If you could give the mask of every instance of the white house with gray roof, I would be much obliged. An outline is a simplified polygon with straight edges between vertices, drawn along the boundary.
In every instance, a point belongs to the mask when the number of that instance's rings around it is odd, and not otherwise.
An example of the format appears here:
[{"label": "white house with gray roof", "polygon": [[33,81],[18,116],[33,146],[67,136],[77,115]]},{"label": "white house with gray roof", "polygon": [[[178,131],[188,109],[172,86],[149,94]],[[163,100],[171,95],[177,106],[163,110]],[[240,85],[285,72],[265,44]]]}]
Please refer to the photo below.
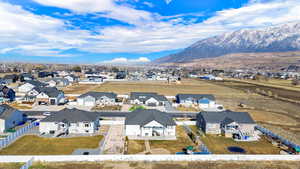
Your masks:
[{"label": "white house with gray roof", "polygon": [[125,135],[131,137],[146,137],[150,138],[154,136],[169,137],[176,137],[176,124],[175,122],[169,114],[157,110],[151,109],[138,109],[126,115],[125,126]]},{"label": "white house with gray roof", "polygon": [[204,109],[209,108],[213,108],[217,106],[214,95],[208,94],[177,94],[176,97],[176,103],[186,106],[190,106],[195,105],[199,106],[199,107]]},{"label": "white house with gray roof", "polygon": [[46,84],[39,81],[31,80],[29,81],[25,81],[23,85],[22,83],[18,88],[18,92],[21,93],[26,94],[35,87],[44,87],[48,84]]},{"label": "white house with gray roof", "polygon": [[73,108],[74,109],[68,109],[66,108],[62,110],[57,112],[52,112],[50,113],[52,114],[45,118],[40,121],[39,129],[40,133],[49,134],[53,134],[55,135],[72,133],[75,134],[91,134],[95,133],[98,129],[99,125],[99,114],[92,112],[77,109]]},{"label": "white house with gray roof", "polygon": [[117,94],[110,92],[90,92],[83,94],[78,97],[77,100],[77,105],[82,106],[88,106],[105,105],[114,105],[116,104]]},{"label": "white house with gray roof", "polygon": [[168,102],[169,102],[167,98],[165,96],[157,94],[157,93],[138,92],[137,92],[131,92],[129,100],[131,104],[139,105],[154,106],[163,106]]},{"label": "white house with gray roof", "polygon": [[24,121],[23,114],[22,112],[8,105],[4,104],[2,105],[0,105],[0,133],[3,133],[5,130],[10,129],[18,125]]},{"label": "white house with gray roof", "polygon": [[198,128],[202,129],[206,134],[223,134],[227,137],[233,137],[234,135],[245,136],[253,136],[256,124],[249,114],[248,112],[239,112],[225,111],[223,112],[200,112],[197,116],[197,124]]},{"label": "white house with gray roof", "polygon": [[42,88],[39,88],[39,93],[40,94],[36,95],[36,102],[39,104],[58,105],[60,103],[64,103],[64,92],[54,87],[46,87]]}]

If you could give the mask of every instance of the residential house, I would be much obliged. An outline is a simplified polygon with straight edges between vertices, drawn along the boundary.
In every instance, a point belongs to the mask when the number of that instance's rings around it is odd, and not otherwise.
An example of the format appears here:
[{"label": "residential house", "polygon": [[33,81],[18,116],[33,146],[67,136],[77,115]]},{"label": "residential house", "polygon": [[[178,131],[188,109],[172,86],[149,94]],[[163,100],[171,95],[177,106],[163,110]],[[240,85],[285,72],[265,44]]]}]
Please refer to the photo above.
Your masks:
[{"label": "residential house", "polygon": [[69,85],[70,84],[68,80],[69,79],[61,78],[51,78],[53,79],[46,80],[45,83],[49,85],[47,86],[54,87],[64,87]]},{"label": "residential house", "polygon": [[202,129],[203,132],[207,134],[223,134],[227,137],[239,136],[240,137],[249,136],[253,136],[256,124],[249,114],[248,112],[241,112],[226,111],[222,112],[200,112],[197,116],[197,124],[198,128]]},{"label": "residential house", "polygon": [[176,97],[176,103],[186,106],[197,105],[201,108],[205,108],[214,107],[216,106],[215,98],[214,95],[206,94],[177,94]]},{"label": "residential house", "polygon": [[54,87],[43,87],[45,88],[40,88],[40,92],[37,96],[36,94],[36,102],[39,104],[56,105],[63,103],[65,103],[64,94],[64,92]]},{"label": "residential house", "polygon": [[95,133],[98,129],[99,125],[99,114],[92,112],[85,111],[73,108],[74,109],[68,109],[66,108],[62,110],[54,113],[53,113],[40,121],[39,129],[40,133],[51,134],[53,134],[57,136],[61,134],[66,134],[70,133],[77,134],[82,134],[84,133],[91,134]]},{"label": "residential house", "polygon": [[34,80],[34,76],[29,73],[23,73],[19,75],[19,78],[21,82]]},{"label": "residential house", "polygon": [[157,110],[151,109],[138,109],[126,115],[125,126],[125,136],[142,137],[162,136],[167,137],[176,137],[176,124],[175,122],[169,114]]},{"label": "residential house", "polygon": [[11,74],[9,75],[5,75],[3,78],[3,79],[6,83],[7,84],[15,83],[18,79],[18,76],[15,74]]},{"label": "residential house", "polygon": [[7,130],[12,128],[24,122],[23,113],[16,109],[11,107],[11,106],[4,104],[2,105],[0,105],[0,133],[2,133]]},{"label": "residential house", "polygon": [[168,100],[165,96],[161,95],[159,95],[156,93],[137,92],[136,92],[131,92],[129,100],[131,104],[143,105],[150,106],[165,106],[168,101]]},{"label": "residential house", "polygon": [[116,104],[117,95],[115,93],[107,92],[89,92],[84,94],[83,94],[78,97],[77,100],[77,104],[81,106],[88,106],[105,105],[112,105]]},{"label": "residential house", "polygon": [[27,94],[25,93],[27,93],[35,87],[44,87],[48,85],[39,81],[31,80],[29,81],[25,81],[24,84],[20,85],[18,88],[18,92],[23,93]]},{"label": "residential house", "polygon": [[63,78],[67,79],[69,82],[74,83],[75,83],[79,81],[79,77],[72,74],[70,75],[68,75]]},{"label": "residential house", "polygon": [[58,73],[54,72],[39,72],[38,75],[39,78],[52,77],[53,78],[58,76]]},{"label": "residential house", "polygon": [[9,101],[11,102],[15,100],[15,91],[13,89],[9,88],[6,86],[0,85],[0,95],[1,99],[0,97],[0,102]]}]

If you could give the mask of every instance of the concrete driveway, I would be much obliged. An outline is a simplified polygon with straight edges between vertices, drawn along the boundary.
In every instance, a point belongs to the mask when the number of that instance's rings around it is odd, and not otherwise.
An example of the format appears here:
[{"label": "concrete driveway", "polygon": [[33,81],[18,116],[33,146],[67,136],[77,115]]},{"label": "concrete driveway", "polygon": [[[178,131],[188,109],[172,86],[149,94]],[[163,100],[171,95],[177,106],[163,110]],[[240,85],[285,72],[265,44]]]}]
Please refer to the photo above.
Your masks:
[{"label": "concrete driveway", "polygon": [[123,154],[124,150],[124,143],[125,139],[123,134],[124,130],[124,125],[111,125],[109,130],[106,136],[105,137],[104,143],[101,148],[102,153],[105,154]]}]

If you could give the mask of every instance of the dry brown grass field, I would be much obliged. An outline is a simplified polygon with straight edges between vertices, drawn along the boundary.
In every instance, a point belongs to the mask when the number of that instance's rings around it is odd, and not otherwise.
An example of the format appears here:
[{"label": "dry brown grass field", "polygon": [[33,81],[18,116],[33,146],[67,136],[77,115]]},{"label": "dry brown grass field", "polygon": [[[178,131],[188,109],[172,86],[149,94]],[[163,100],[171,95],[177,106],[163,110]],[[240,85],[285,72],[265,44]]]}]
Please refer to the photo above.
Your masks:
[{"label": "dry brown grass field", "polygon": [[[237,162],[215,161],[211,162],[206,162],[96,162],[82,162],[78,163],[74,162],[66,163],[34,163],[31,169],[120,169],[118,168],[127,169],[222,169],[226,168],[231,169],[229,168],[240,169],[299,169],[299,162],[280,162],[282,161],[275,162],[267,161]],[[10,163],[6,164],[0,164],[0,169],[19,169],[22,164],[20,163]]]},{"label": "dry brown grass field", "polygon": [[99,87],[99,85],[95,85],[79,84],[75,84],[71,86],[68,86],[62,89],[63,90],[65,94],[81,94],[85,93],[89,91],[93,91],[94,89]]},{"label": "dry brown grass field", "polygon": [[99,143],[103,137],[103,136],[82,137],[66,138],[44,138],[32,135],[27,135],[22,137],[7,147],[5,148],[0,151],[0,155],[70,155],[75,149],[82,148],[97,148],[99,145]]},{"label": "dry brown grass field", "polygon": [[129,140],[128,147],[128,153],[126,154],[136,154],[141,153],[145,151],[145,141],[143,140]]}]

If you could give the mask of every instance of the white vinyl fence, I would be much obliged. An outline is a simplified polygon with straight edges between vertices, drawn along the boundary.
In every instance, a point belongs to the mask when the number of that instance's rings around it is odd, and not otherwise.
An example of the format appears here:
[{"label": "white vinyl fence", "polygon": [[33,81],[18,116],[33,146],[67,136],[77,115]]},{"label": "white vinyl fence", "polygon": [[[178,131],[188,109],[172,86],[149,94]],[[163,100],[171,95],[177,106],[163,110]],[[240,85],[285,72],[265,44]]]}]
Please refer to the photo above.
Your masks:
[{"label": "white vinyl fence", "polygon": [[113,161],[149,161],[147,162],[156,161],[300,161],[300,155],[48,155],[46,156],[0,156],[0,163],[24,162],[29,162],[27,161],[34,157],[34,162],[90,162]]},{"label": "white vinyl fence", "polygon": [[29,169],[31,166],[33,162],[34,158],[33,157],[22,166],[21,167],[20,169]]},{"label": "white vinyl fence", "polygon": [[18,138],[29,132],[34,126],[38,123],[34,122],[26,126],[17,130],[17,131],[10,134],[4,139],[0,140],[0,149],[4,148],[14,141]]}]

